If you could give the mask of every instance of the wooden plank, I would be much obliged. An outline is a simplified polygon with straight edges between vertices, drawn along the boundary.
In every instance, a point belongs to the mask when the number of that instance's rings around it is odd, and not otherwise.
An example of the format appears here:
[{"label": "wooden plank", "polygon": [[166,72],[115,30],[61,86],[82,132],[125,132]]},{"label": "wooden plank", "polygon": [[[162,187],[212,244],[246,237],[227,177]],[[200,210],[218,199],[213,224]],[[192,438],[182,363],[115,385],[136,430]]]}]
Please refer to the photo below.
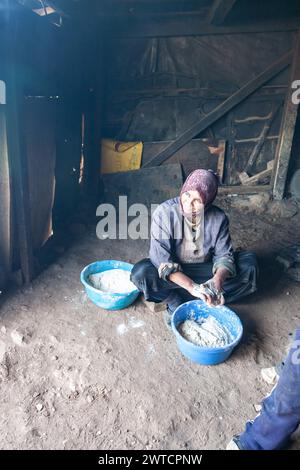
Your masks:
[{"label": "wooden plank", "polygon": [[18,27],[12,20],[7,45],[8,49],[9,63],[7,67],[7,143],[12,185],[14,197],[16,222],[17,225],[21,267],[25,283],[27,284],[32,280],[34,273],[33,251],[31,234],[30,211],[27,168],[26,146],[23,133],[23,121],[22,123],[24,97],[21,76],[23,74],[17,73],[16,66],[19,62],[16,56],[17,45],[17,39],[21,39],[17,36]]},{"label": "wooden plank", "polygon": [[271,192],[271,186],[269,185],[246,186],[245,186],[240,185],[238,186],[223,186],[219,187],[218,194],[220,196],[230,195],[230,196],[246,194],[255,194],[261,192]]},{"label": "wooden plank", "polygon": [[300,18],[285,20],[274,21],[268,20],[249,24],[230,26],[217,26],[205,23],[199,20],[199,15],[184,16],[181,18],[165,18],[142,22],[138,22],[133,20],[129,20],[125,22],[116,20],[112,24],[104,20],[101,24],[103,35],[115,37],[142,38],[169,37],[199,36],[235,34],[248,34],[264,32],[282,32],[295,31],[299,28],[300,22]]},{"label": "wooden plank", "polygon": [[256,145],[254,147],[244,171],[247,173],[251,172],[251,170],[253,166],[256,161],[259,154],[262,149],[267,137],[275,117],[276,116],[280,106],[276,106],[275,110],[273,106],[273,108],[270,114],[269,118],[265,124],[260,135]]},{"label": "wooden plank", "polygon": [[210,11],[207,19],[208,23],[216,25],[221,25],[225,21],[229,14],[230,13],[237,2],[237,0],[214,0],[213,4]]},{"label": "wooden plank", "polygon": [[221,150],[219,153],[217,168],[217,173],[219,177],[220,181],[220,183],[223,183],[225,170],[225,165],[226,147],[226,141],[223,141],[221,144]]},{"label": "wooden plank", "polygon": [[243,185],[255,185],[261,183],[272,175],[272,172],[274,164],[274,160],[267,162],[267,169],[266,169],[255,175],[251,177],[245,172],[240,173],[239,176],[240,180]]},{"label": "wooden plank", "polygon": [[[292,95],[294,91],[290,85],[286,98],[279,141],[278,144],[275,159],[275,169],[272,180],[273,186],[273,198],[279,200],[284,197],[285,188],[292,147],[299,104],[293,104]],[[297,35],[295,45],[293,63],[292,67],[290,83],[299,79],[300,75],[300,29]]]},{"label": "wooden plank", "polygon": [[159,165],[166,160],[178,150],[203,131],[227,113],[253,93],[259,88],[287,67],[290,63],[292,59],[292,52],[290,51],[281,57],[260,74],[256,77],[248,82],[242,87],[198,122],[184,132],[173,142],[144,166],[146,167]]}]

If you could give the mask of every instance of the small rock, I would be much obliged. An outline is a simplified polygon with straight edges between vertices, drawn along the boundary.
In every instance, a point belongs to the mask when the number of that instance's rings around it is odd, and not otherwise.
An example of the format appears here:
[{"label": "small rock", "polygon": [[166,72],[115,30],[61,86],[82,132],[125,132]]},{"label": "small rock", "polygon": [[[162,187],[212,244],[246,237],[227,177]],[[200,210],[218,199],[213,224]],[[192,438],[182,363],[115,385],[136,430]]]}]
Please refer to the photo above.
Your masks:
[{"label": "small rock", "polygon": [[33,398],[38,398],[36,397],[40,396],[40,392],[36,392],[33,394]]},{"label": "small rock", "polygon": [[112,350],[108,348],[106,348],[102,350],[103,354],[107,354],[112,352]]},{"label": "small rock", "polygon": [[14,343],[18,345],[19,346],[23,346],[24,344],[25,339],[23,334],[20,332],[16,330],[13,330],[11,333],[11,337]]},{"label": "small rock", "polygon": [[[71,399],[75,399],[79,396],[79,392],[77,390],[68,395],[68,397],[71,401]],[[58,397],[58,394],[57,395]]]},{"label": "small rock", "polygon": [[88,395],[87,397],[87,401],[90,403],[92,403],[94,401],[94,397],[92,395]]},{"label": "small rock", "polygon": [[260,412],[262,408],[263,407],[259,404],[255,404],[253,405],[256,412]]},{"label": "small rock", "polygon": [[56,336],[52,335],[50,335],[49,338],[51,342],[55,343],[59,343],[59,341]]},{"label": "small rock", "polygon": [[294,201],[290,200],[283,200],[281,201],[273,201],[269,204],[268,209],[270,213],[273,217],[284,218],[290,218],[297,214],[298,210],[297,204]]},{"label": "small rock", "polygon": [[54,361],[58,360],[58,356],[55,355],[51,357],[51,360]]},{"label": "small rock", "polygon": [[286,291],[286,295],[289,296],[290,294],[289,290],[287,293]]},{"label": "small rock", "polygon": [[44,407],[42,403],[37,403],[36,406],[37,411],[40,412],[42,411]]},{"label": "small rock", "polygon": [[2,326],[1,328],[1,332],[4,334],[6,334],[7,331],[5,326]]}]

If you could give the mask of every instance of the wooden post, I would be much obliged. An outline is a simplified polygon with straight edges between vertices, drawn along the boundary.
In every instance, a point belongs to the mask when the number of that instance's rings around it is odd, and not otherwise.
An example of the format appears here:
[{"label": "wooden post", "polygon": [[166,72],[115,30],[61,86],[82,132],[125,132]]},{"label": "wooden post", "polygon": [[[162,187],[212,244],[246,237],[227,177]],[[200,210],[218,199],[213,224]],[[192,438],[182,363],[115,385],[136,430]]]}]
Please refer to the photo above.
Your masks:
[{"label": "wooden post", "polygon": [[11,174],[14,204],[15,208],[14,215],[18,232],[20,259],[21,268],[25,284],[28,284],[32,279],[34,275],[33,250],[32,244],[30,212],[27,167],[25,136],[23,134],[23,123],[22,119],[24,99],[22,82],[20,78],[21,72],[17,73],[16,66],[18,62],[18,56],[17,52],[18,42],[22,40],[18,35],[19,30],[18,25],[17,18],[10,17],[8,28],[7,39],[8,56],[7,75],[7,139],[8,155]]},{"label": "wooden post", "polygon": [[275,159],[275,167],[272,180],[273,188],[273,195],[274,199],[281,200],[284,196],[285,189],[288,170],[291,154],[293,140],[297,116],[298,110],[298,104],[293,103],[292,96],[295,90],[291,86],[294,80],[300,80],[300,30],[299,30],[296,38],[292,68],[291,72],[290,85],[286,98],[283,116],[282,120],[280,136],[277,147]]},{"label": "wooden post", "polygon": [[174,141],[152,159],[143,166],[146,167],[159,165],[166,160],[195,137],[206,129],[240,103],[289,65],[292,59],[292,52],[288,52],[272,64],[269,67],[256,77],[248,82],[236,92],[233,94],[198,122],[184,132]]}]

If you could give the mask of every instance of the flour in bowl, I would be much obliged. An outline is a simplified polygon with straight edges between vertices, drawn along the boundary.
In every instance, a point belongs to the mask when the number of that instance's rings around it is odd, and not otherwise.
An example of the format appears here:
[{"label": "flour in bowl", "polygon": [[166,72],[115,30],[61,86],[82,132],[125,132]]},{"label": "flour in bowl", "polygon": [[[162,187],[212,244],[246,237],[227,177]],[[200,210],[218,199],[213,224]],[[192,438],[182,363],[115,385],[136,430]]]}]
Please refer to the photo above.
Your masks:
[{"label": "flour in bowl", "polygon": [[179,327],[179,331],[184,338],[188,341],[198,346],[203,347],[216,348],[220,347],[224,347],[231,343],[233,339],[232,339],[231,335],[227,329],[223,326],[212,316],[209,316],[205,319],[200,319],[200,321],[191,320],[187,320],[181,323]]},{"label": "flour in bowl", "polygon": [[110,293],[128,293],[136,290],[136,286],[130,281],[130,272],[122,269],[112,269],[106,271],[95,274],[91,274],[89,277],[89,280],[92,286],[99,290],[103,292]]}]

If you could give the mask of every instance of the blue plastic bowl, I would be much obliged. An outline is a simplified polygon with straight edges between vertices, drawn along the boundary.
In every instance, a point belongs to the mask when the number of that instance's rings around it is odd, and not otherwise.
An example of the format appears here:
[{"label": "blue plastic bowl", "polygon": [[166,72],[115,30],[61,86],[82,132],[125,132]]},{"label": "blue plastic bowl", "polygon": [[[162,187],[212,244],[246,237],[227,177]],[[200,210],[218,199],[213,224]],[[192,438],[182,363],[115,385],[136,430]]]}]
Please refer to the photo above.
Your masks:
[{"label": "blue plastic bowl", "polygon": [[[243,330],[242,324],[238,316],[226,306],[218,307],[209,307],[201,300],[193,300],[180,305],[173,314],[172,319],[172,329],[176,337],[177,344],[182,354],[191,360],[202,365],[215,365],[225,361],[231,354],[233,350],[238,344],[242,338]],[[225,326],[232,336],[233,341],[225,347],[211,348],[197,346],[183,338],[178,329],[179,325],[186,320],[191,319],[197,320],[200,318],[206,318],[211,314],[221,325]]]},{"label": "blue plastic bowl", "polygon": [[95,274],[109,270],[116,269],[122,269],[126,271],[131,271],[133,267],[133,264],[115,260],[104,260],[95,262],[85,267],[81,273],[81,281],[85,288],[87,295],[92,302],[103,309],[112,310],[120,310],[125,308],[132,304],[139,295],[139,290],[135,289],[128,293],[109,293],[103,292],[91,285],[89,281],[89,277],[91,274]]}]

